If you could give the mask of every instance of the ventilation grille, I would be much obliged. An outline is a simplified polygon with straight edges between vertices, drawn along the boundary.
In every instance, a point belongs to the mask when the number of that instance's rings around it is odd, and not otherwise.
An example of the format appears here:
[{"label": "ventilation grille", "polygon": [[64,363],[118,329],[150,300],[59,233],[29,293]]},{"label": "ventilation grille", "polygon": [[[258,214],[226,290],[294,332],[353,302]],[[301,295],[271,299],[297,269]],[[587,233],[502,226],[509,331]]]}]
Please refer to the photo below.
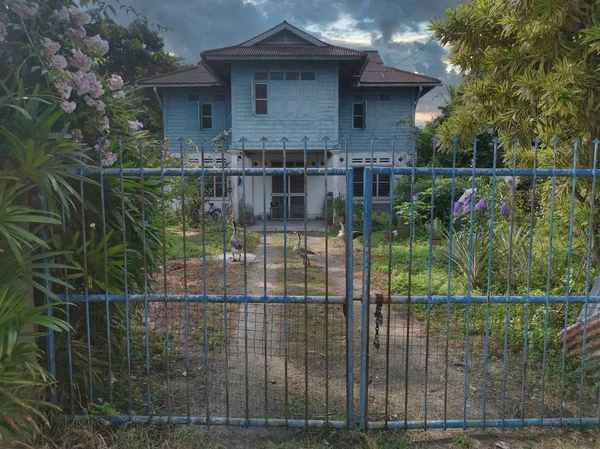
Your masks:
[{"label": "ventilation grille", "polygon": [[388,165],[392,162],[390,157],[373,158],[372,161],[370,157],[365,157],[367,158],[352,158],[352,163],[355,164],[372,164],[370,163],[381,165]]}]

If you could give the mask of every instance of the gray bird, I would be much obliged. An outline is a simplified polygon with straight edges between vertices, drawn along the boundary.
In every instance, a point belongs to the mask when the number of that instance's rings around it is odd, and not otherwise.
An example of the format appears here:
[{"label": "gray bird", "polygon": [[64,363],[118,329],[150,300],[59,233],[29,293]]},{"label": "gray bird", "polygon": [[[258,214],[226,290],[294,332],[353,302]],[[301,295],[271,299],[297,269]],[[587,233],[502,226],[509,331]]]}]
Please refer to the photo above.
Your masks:
[{"label": "gray bird", "polygon": [[300,236],[298,232],[295,232],[295,233],[297,237],[297,241],[293,248],[293,251],[297,253],[303,258],[305,265],[310,266],[310,262],[309,258],[315,255],[315,253],[311,250],[300,245],[301,239],[300,241]]},{"label": "gray bird", "polygon": [[243,252],[243,242],[237,235],[236,223],[235,220],[232,220],[233,233],[229,241],[232,254],[232,261],[236,261],[235,255],[239,253],[238,261],[241,261],[241,254],[239,254]]}]

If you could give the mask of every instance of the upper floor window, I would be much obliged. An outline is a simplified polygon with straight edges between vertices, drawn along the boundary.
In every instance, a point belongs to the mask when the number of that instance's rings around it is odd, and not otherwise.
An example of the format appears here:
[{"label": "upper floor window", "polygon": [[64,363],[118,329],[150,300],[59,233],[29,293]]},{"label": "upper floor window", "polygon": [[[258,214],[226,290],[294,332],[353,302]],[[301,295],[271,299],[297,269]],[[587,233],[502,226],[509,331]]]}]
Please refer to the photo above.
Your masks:
[{"label": "upper floor window", "polygon": [[200,104],[200,125],[202,129],[213,129],[213,109],[212,104],[208,103]]},{"label": "upper floor window", "polygon": [[365,112],[366,106],[365,102],[358,102],[353,104],[353,129],[365,129]]},{"label": "upper floor window", "polygon": [[267,106],[268,102],[268,87],[267,83],[254,83],[254,91],[255,113],[263,115],[267,114],[268,110]]}]

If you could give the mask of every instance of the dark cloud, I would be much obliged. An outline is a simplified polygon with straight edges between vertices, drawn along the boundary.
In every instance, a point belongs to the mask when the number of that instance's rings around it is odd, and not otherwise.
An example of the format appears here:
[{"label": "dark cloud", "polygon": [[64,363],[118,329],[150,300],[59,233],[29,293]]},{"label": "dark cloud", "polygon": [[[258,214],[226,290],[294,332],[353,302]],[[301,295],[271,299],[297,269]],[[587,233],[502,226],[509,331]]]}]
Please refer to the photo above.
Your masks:
[{"label": "dark cloud", "polygon": [[[339,18],[351,18],[354,27],[369,34],[372,40],[368,47],[346,44],[354,48],[377,49],[387,65],[418,72],[441,79],[446,84],[457,84],[460,78],[455,74],[446,72],[446,52],[434,41],[423,47],[428,39],[412,42],[393,42],[394,34],[405,32],[423,32],[424,25],[436,16],[442,16],[446,7],[456,5],[460,0],[257,0],[251,1],[240,0],[120,0],[125,4],[131,6],[151,22],[170,28],[164,35],[168,50],[184,58],[187,63],[198,63],[200,51],[208,49],[237,44],[250,38],[285,20],[300,28],[313,27],[324,30],[331,35],[343,36],[348,30],[339,27]],[[420,101],[420,108],[435,106],[442,103],[437,88]],[[133,17],[120,14],[119,21],[127,24]],[[318,38],[328,39],[317,33],[311,32]],[[108,0],[115,4],[117,0]]]}]

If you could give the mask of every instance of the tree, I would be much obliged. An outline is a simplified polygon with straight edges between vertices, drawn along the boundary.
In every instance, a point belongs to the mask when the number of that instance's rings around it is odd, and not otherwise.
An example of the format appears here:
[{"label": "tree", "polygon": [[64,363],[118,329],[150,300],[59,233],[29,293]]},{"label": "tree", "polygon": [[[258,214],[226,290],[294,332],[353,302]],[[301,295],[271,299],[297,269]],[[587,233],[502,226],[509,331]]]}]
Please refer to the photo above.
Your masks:
[{"label": "tree", "polygon": [[[445,149],[451,148],[451,136],[458,136],[462,143],[461,150],[468,148],[468,142],[485,127],[490,127],[507,149],[512,138],[518,138],[520,142],[517,152],[517,165],[530,168],[533,164],[532,138],[539,137],[542,141],[539,153],[538,165],[551,166],[553,157],[553,139],[558,137],[560,144],[557,157],[558,167],[570,167],[573,163],[573,139],[580,139],[578,167],[592,167],[594,139],[600,137],[600,103],[597,96],[600,91],[600,2],[596,0],[474,0],[446,10],[447,18],[433,20],[431,27],[441,44],[450,47],[450,63],[463,73],[462,104],[452,111],[449,118],[439,127],[438,134]],[[578,212],[589,208],[591,182],[577,182],[576,195]],[[568,216],[568,205],[571,194],[570,180],[562,178],[558,182],[562,201],[556,205]],[[596,239],[593,252],[596,264],[600,266],[600,242]],[[505,151],[505,163],[512,165],[513,151]],[[596,223],[596,236],[600,229]]]},{"label": "tree", "polygon": [[[160,32],[168,29],[159,25],[151,26],[145,17],[138,15],[134,10],[130,9],[137,17],[127,26],[123,26],[116,23],[110,16],[106,15],[104,9],[96,9],[92,15],[92,23],[90,27],[90,34],[98,34],[109,43],[110,47],[105,57],[104,64],[99,68],[101,73],[106,74],[116,73],[122,77],[125,83],[132,85],[140,78],[151,76],[179,69],[182,58],[169,54],[164,48],[165,44]],[[134,95],[140,102],[136,115],[149,131],[156,132],[163,130],[161,108],[155,95],[146,89],[134,90]]]}]

